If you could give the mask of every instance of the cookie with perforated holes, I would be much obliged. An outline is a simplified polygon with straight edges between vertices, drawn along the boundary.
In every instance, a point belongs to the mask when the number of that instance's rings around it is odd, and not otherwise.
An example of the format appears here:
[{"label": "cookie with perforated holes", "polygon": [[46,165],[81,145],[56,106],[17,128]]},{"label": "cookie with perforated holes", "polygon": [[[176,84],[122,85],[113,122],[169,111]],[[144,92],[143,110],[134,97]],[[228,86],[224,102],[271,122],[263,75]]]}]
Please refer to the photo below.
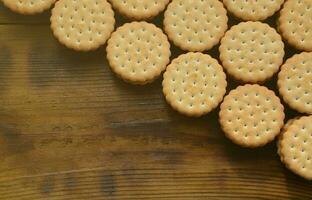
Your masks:
[{"label": "cookie with perforated holes", "polygon": [[217,0],[173,0],[168,6],[165,12],[164,17],[164,29],[168,36],[171,41],[177,46],[184,50],[189,51],[202,51],[209,50],[219,42],[221,38],[224,34],[227,28],[227,22],[228,20],[225,8],[224,8],[222,3]]},{"label": "cookie with perforated holes", "polygon": [[286,167],[298,175],[308,180],[312,180],[312,133],[311,135],[312,129],[312,116],[306,116],[291,120],[286,130],[282,132],[278,142],[278,152],[280,156],[281,160],[285,165]]},{"label": "cookie with perforated holes", "polygon": [[144,22],[133,22],[131,23],[127,23],[117,29],[112,35],[108,42],[107,49],[107,56],[111,69],[120,77],[124,80],[131,83],[140,85],[150,83],[160,76],[160,75],[165,69],[170,60],[169,59],[171,54],[170,49],[170,44],[166,36],[161,29],[150,23]]},{"label": "cookie with perforated holes", "polygon": [[50,8],[56,1],[57,0],[2,0],[2,1],[6,7],[7,7],[13,11],[22,14],[29,15],[41,13],[46,10]]},{"label": "cookie with perforated holes", "polygon": [[150,19],[156,16],[165,9],[170,0],[144,0],[146,1],[138,0],[109,0],[115,9],[123,15],[129,18],[137,20],[145,20]]},{"label": "cookie with perforated holes", "polygon": [[283,37],[289,44],[298,49],[304,51],[312,51],[312,0],[287,0],[280,12],[280,16],[278,20],[278,28],[281,33]]},{"label": "cookie with perforated holes", "polygon": [[290,58],[282,65],[281,70],[278,75],[278,81],[277,83],[279,92],[284,101],[292,108],[302,113],[312,114],[312,52],[302,52],[304,53],[297,54]]},{"label": "cookie with perforated holes", "polygon": [[233,90],[225,97],[223,102],[220,107],[219,120],[221,127],[227,137],[235,143],[241,146],[253,148],[262,146],[274,140],[274,139],[279,133],[284,124],[283,121],[285,117],[284,108],[279,99],[272,91],[263,86],[255,84],[251,85],[247,84],[243,86],[239,86]]},{"label": "cookie with perforated holes", "polygon": [[242,22],[234,26],[228,31],[225,34],[221,41],[221,44],[219,48],[220,55],[220,59],[226,71],[234,78],[243,82],[255,83],[262,82],[272,77],[279,69],[283,62],[284,52],[284,45],[281,37],[275,30],[275,29],[264,23],[258,22]]},{"label": "cookie with perforated holes", "polygon": [[105,0],[59,0],[55,5],[52,11],[51,22],[51,28],[55,37],[63,44],[69,48],[79,51],[88,51],[97,49],[107,41],[114,29],[115,22],[114,13],[112,9],[110,4]]},{"label": "cookie with perforated holes", "polygon": [[246,21],[257,21],[264,20],[269,17],[273,15],[276,11],[278,11],[284,2],[284,0],[232,0],[223,0],[223,2],[226,8],[233,14],[237,17]]},{"label": "cookie with perforated holes", "polygon": [[281,156],[280,149],[280,142],[282,139],[283,135],[288,129],[291,124],[296,120],[300,118],[301,117],[296,117],[292,119],[289,119],[284,125],[281,131],[281,132],[278,137],[277,142],[277,152],[280,157],[280,158],[283,163],[283,157]]},{"label": "cookie with perforated holes", "polygon": [[200,53],[194,53],[190,53],[184,54],[173,60],[164,73],[163,86],[163,93],[168,103],[176,110],[183,114],[190,116],[201,116],[208,113],[219,105],[222,100],[225,93],[227,84],[226,80],[226,76],[221,66],[216,59],[213,58],[206,54]]}]

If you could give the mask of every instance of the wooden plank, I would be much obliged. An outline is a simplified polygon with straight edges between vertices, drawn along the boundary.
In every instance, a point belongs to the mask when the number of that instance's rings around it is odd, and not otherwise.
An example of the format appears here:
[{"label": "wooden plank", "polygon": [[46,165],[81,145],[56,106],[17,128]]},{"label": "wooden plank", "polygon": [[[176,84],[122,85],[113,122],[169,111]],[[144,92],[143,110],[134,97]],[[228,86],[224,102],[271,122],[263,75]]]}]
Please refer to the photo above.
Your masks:
[{"label": "wooden plank", "polygon": [[2,2],[0,0],[0,24],[42,24],[49,24],[50,10],[47,11],[42,14],[38,15],[30,16],[25,16],[11,12],[8,8],[4,7]]},{"label": "wooden plank", "polygon": [[[48,17],[26,18],[13,14],[0,6],[0,176],[0,199],[24,199],[28,200],[43,199],[53,200],[72,199],[190,199],[308,199],[312,197],[311,182],[305,181],[286,170],[279,161],[274,143],[259,149],[251,150],[238,147],[225,138],[217,122],[217,111],[199,119],[188,118],[177,114],[165,103],[161,90],[161,80],[146,86],[132,86],[116,78],[109,68],[105,56],[105,47],[91,53],[79,53],[66,49],[54,39],[49,28]],[[209,52],[216,56],[216,48]],[[174,50],[174,57],[181,52]]]}]

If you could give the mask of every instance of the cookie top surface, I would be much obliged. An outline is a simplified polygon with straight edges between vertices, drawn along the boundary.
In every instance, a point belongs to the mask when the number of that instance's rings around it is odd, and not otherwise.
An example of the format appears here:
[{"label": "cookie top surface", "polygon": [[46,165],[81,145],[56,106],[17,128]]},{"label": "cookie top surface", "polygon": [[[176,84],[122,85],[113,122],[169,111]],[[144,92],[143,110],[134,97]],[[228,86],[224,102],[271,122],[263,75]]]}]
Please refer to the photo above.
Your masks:
[{"label": "cookie top surface", "polygon": [[257,147],[262,146],[273,140],[280,132],[283,125],[284,116],[284,108],[279,99],[272,91],[263,86],[246,84],[248,85],[239,86],[228,94],[221,105],[219,116],[220,123],[225,135],[235,143],[245,147]]},{"label": "cookie top surface", "polygon": [[22,14],[35,14],[40,13],[48,9],[54,4],[56,0],[2,0],[4,4],[5,5],[13,11]]},{"label": "cookie top surface", "polygon": [[154,17],[164,10],[166,6],[169,2],[169,0],[109,0],[112,4],[114,8],[118,10],[124,16],[138,20],[147,19]]},{"label": "cookie top surface", "polygon": [[284,132],[279,142],[279,149],[282,160],[288,168],[297,174],[309,180],[312,180],[312,121],[312,116],[306,116],[293,121]]},{"label": "cookie top surface", "polygon": [[200,116],[205,114],[217,107],[220,102],[221,102],[226,91],[226,76],[220,64],[213,58],[206,54],[198,53],[187,53],[180,56],[172,61],[172,62],[167,68],[164,74],[163,84],[163,92],[167,101],[173,108],[181,113],[191,116]]},{"label": "cookie top surface", "polygon": [[113,71],[125,80],[132,83],[143,84],[153,81],[156,78],[164,71],[168,63],[171,54],[170,49],[170,45],[166,36],[161,29],[150,23],[144,22],[133,22],[125,24],[117,29],[112,35],[108,42],[107,51],[107,57]]},{"label": "cookie top surface", "polygon": [[272,16],[275,12],[279,10],[281,6],[284,2],[284,0],[223,0],[224,5],[228,8],[227,9],[237,17],[244,20],[249,21],[253,21],[264,20],[269,17]]},{"label": "cookie top surface", "polygon": [[280,31],[285,40],[287,40],[290,44],[298,49],[305,51],[312,51],[312,0],[288,0],[284,5],[283,9],[281,10],[280,15],[278,22]]},{"label": "cookie top surface", "polygon": [[312,114],[312,52],[308,53],[304,52],[300,54],[297,54],[290,58],[282,65],[281,70],[278,75],[278,83],[277,81],[279,91],[285,102],[292,108],[300,112],[305,113]]},{"label": "cookie top surface", "polygon": [[280,152],[280,142],[279,142],[282,138],[284,132],[288,130],[288,127],[296,120],[294,119],[289,119],[284,125],[282,129],[281,128],[281,132],[278,137],[277,144],[277,152],[280,157],[280,158],[283,163],[283,158]]},{"label": "cookie top surface", "polygon": [[164,30],[168,35],[169,39],[173,41],[174,44],[184,50],[191,51],[202,51],[210,49],[219,42],[227,28],[227,23],[228,19],[226,13],[226,11],[222,3],[217,0],[173,0],[168,6],[167,10],[165,11],[164,22]]},{"label": "cookie top surface", "polygon": [[261,82],[271,77],[278,71],[280,66],[283,62],[284,52],[284,45],[280,35],[275,30],[265,23],[257,22],[243,22],[232,27],[221,40],[221,44],[219,48],[220,54],[220,59],[227,72],[236,79],[246,82],[256,83],[257,82]]},{"label": "cookie top surface", "polygon": [[55,5],[52,11],[51,22],[51,27],[54,34],[57,39],[63,44],[70,48],[77,50],[83,51],[87,51],[96,49],[105,43],[114,29],[115,20],[114,17],[114,13],[109,3],[105,0],[59,0]]}]

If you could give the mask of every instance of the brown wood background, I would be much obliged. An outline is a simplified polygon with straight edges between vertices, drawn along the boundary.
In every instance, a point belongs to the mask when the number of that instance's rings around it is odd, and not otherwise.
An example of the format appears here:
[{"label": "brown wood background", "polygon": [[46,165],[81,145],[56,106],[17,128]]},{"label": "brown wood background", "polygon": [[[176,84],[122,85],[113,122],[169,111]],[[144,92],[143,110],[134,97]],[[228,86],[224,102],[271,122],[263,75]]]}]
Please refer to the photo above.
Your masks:
[{"label": "brown wood background", "polygon": [[[225,138],[219,127],[217,120],[217,111],[197,119],[185,117],[175,112],[165,103],[161,90],[161,80],[146,86],[132,86],[116,78],[110,70],[106,61],[104,47],[94,52],[81,53],[66,49],[55,40],[49,28],[49,12],[35,16],[22,16],[11,12],[0,4],[0,199],[9,200],[28,200],[45,199],[49,200],[76,199],[221,199],[312,199],[312,184],[286,170],[280,162],[276,152],[275,142],[262,148],[251,150],[238,147]],[[207,53],[217,57],[217,47]],[[173,47],[174,57],[182,52]],[[288,48],[287,58],[294,53]],[[274,80],[266,85],[274,88]],[[161,16],[155,20],[160,27]],[[267,21],[274,25],[274,17]],[[118,16],[119,24],[125,21]],[[231,24],[239,23],[232,19]],[[290,110],[289,115],[297,114]],[[231,81],[231,88],[236,85]]]}]

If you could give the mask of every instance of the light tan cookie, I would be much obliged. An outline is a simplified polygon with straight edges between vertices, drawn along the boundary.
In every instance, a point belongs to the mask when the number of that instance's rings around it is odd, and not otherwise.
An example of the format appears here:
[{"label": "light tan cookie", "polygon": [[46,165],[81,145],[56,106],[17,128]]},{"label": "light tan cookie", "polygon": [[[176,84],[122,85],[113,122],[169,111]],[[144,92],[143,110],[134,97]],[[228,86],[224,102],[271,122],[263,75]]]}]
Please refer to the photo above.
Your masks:
[{"label": "light tan cookie", "polygon": [[304,53],[298,54],[290,58],[282,65],[281,70],[278,75],[278,80],[277,84],[278,86],[279,92],[285,102],[292,108],[302,113],[312,114],[312,52],[309,53],[305,52]]},{"label": "light tan cookie", "polygon": [[278,22],[279,29],[284,39],[288,41],[289,44],[300,50],[307,51],[312,51],[312,0],[287,0],[283,8],[280,13],[280,16]]},{"label": "light tan cookie", "polygon": [[235,143],[244,147],[251,147],[251,148],[263,146],[273,140],[280,132],[283,125],[284,116],[284,108],[279,99],[272,91],[263,86],[246,84],[248,85],[239,86],[228,94],[225,98],[220,108],[219,119],[221,126],[226,136]]},{"label": "light tan cookie", "polygon": [[227,9],[238,18],[248,21],[255,21],[264,20],[269,17],[273,15],[275,12],[279,10],[281,6],[284,2],[284,0],[223,0],[223,2]]},{"label": "light tan cookie", "polygon": [[164,29],[168,36],[171,41],[177,46],[184,50],[189,51],[202,51],[210,49],[219,42],[227,28],[227,23],[228,19],[226,13],[226,11],[222,3],[217,0],[173,0],[168,6],[167,10],[165,11],[164,22]]},{"label": "light tan cookie", "polygon": [[163,92],[168,103],[176,110],[188,116],[200,116],[206,114],[216,107],[221,102],[226,91],[226,77],[221,65],[219,65],[218,61],[208,55],[200,53],[187,53],[180,56],[172,61],[164,74],[163,84]]},{"label": "light tan cookie", "polygon": [[312,116],[306,116],[293,121],[288,127],[286,131],[283,134],[279,141],[279,151],[282,161],[286,166],[288,168],[295,173],[305,178],[305,179],[312,180],[312,121]]},{"label": "light tan cookie", "polygon": [[109,0],[112,4],[114,8],[120,12],[123,15],[129,18],[140,20],[148,19],[152,18],[156,16],[165,9],[166,5],[168,4],[170,0],[144,0],[146,1],[140,0]]},{"label": "light tan cookie", "polygon": [[243,22],[234,26],[228,31],[222,39],[219,49],[220,53],[220,59],[226,71],[236,79],[245,82],[255,83],[258,82],[262,82],[270,78],[278,71],[280,66],[283,62],[284,52],[284,45],[280,35],[275,30],[265,23],[257,22]]},{"label": "light tan cookie", "polygon": [[114,17],[114,13],[109,3],[105,0],[59,0],[55,5],[52,11],[51,22],[51,28],[55,36],[61,43],[70,48],[80,51],[87,51],[94,50],[98,48],[106,42],[114,28],[115,21]]},{"label": "light tan cookie", "polygon": [[37,14],[42,12],[48,9],[54,4],[56,0],[2,0],[3,4],[13,11],[18,13],[28,15]]},{"label": "light tan cookie", "polygon": [[157,78],[166,67],[170,60],[169,59],[171,54],[170,49],[170,45],[166,36],[161,29],[152,24],[145,22],[133,22],[125,24],[117,29],[112,35],[108,42],[107,49],[107,58],[112,69],[116,74],[126,81],[135,84],[145,84],[151,82]]},{"label": "light tan cookie", "polygon": [[277,152],[280,157],[280,158],[283,163],[283,158],[280,152],[280,142],[278,141],[281,141],[284,133],[285,132],[287,131],[289,126],[296,120],[300,118],[298,117],[297,117],[293,119],[289,119],[285,125],[284,123],[283,129],[282,127],[281,132],[278,137],[277,144]]}]

